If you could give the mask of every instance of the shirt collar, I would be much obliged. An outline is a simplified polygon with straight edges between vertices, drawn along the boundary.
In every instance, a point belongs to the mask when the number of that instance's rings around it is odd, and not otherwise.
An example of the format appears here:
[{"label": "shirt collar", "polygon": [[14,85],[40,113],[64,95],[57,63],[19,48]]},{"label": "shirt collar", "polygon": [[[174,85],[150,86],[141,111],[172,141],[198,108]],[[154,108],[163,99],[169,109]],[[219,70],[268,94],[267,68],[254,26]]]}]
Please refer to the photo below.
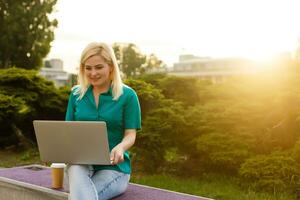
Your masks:
[{"label": "shirt collar", "polygon": [[112,84],[107,91],[107,92],[102,93],[102,95],[112,95]]},{"label": "shirt collar", "polygon": [[[106,92],[100,94],[103,95],[112,95],[112,85],[111,85]],[[87,91],[90,93],[92,93],[92,85],[89,85]]]}]

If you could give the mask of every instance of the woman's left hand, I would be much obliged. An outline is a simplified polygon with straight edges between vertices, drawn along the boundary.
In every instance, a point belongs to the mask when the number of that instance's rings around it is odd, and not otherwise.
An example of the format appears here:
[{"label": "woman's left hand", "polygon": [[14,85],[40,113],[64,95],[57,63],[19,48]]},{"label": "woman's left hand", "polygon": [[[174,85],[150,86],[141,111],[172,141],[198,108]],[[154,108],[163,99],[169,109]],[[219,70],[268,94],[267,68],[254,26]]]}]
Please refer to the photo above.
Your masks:
[{"label": "woman's left hand", "polygon": [[114,165],[118,164],[124,161],[124,150],[122,146],[120,145],[118,145],[114,147],[111,152],[110,155],[111,164]]}]

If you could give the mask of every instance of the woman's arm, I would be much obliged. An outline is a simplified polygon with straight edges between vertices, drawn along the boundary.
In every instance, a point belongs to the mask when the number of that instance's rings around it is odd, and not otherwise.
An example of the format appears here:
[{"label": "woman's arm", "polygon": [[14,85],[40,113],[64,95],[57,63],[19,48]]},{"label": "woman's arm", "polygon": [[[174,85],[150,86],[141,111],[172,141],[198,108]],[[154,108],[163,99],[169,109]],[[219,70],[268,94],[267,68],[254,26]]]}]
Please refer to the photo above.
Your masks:
[{"label": "woman's arm", "polygon": [[124,137],[121,143],[120,143],[112,149],[111,153],[111,157],[110,158],[113,165],[120,163],[124,161],[124,152],[130,148],[135,143],[136,133],[136,129],[126,129],[124,133]]}]

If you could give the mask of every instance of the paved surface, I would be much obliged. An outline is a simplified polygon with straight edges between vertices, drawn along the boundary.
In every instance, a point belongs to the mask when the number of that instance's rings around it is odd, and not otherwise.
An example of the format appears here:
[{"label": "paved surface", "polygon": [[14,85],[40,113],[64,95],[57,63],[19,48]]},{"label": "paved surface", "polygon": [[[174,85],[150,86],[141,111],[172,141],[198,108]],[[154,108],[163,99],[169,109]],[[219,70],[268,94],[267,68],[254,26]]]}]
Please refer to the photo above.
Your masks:
[{"label": "paved surface", "polygon": [[[125,193],[118,197],[114,198],[114,200],[207,200],[209,199],[201,197],[180,193],[174,192],[146,186],[134,184],[130,183],[128,188]],[[0,169],[0,176],[14,180],[30,184],[47,188],[51,188],[51,173],[50,169],[42,166],[36,165],[29,166],[25,166],[21,167],[9,168]],[[61,189],[58,191],[68,192],[68,186],[65,184],[63,189]]]}]

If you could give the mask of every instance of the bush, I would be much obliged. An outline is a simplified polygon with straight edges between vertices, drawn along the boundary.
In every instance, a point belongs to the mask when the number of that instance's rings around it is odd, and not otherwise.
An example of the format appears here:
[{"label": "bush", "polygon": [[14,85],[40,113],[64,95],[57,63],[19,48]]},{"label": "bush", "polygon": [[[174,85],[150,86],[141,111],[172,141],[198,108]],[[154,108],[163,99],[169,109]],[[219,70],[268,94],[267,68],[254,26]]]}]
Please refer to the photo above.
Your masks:
[{"label": "bush", "polygon": [[247,160],[243,163],[239,172],[241,180],[244,184],[248,184],[252,187],[257,190],[263,190],[275,193],[290,190],[290,191],[300,187],[300,177],[299,164],[291,157],[290,157],[288,152],[275,151],[269,155],[261,155],[253,157]]},{"label": "bush", "polygon": [[6,95],[0,93],[0,134],[1,132],[0,139],[0,147],[1,147],[18,144],[19,142],[18,136],[17,136],[15,131],[14,130],[14,124],[10,122],[15,119],[20,115],[27,109],[23,105],[23,101],[19,98],[14,98],[10,96]]},{"label": "bush", "polygon": [[[11,112],[16,113],[15,115],[11,115],[5,122],[2,127],[5,131],[2,134],[14,136],[16,131],[22,133],[27,138],[35,142],[35,138],[32,121],[38,119],[51,119],[60,120],[64,119],[68,96],[67,88],[57,89],[51,81],[48,81],[37,74],[37,71],[14,68],[0,70],[0,90],[6,98],[7,104],[7,108],[11,114]],[[6,113],[5,108],[0,109],[0,116]],[[16,140],[12,143],[18,142]]]},{"label": "bush", "polygon": [[200,90],[199,85],[199,81],[197,78],[185,77],[168,76],[166,77],[160,81],[160,85],[158,86],[162,89],[162,93],[166,98],[171,99],[182,102],[182,104],[186,107],[190,106],[194,106],[195,104],[200,103],[200,96],[198,91]]},{"label": "bush", "polygon": [[197,151],[200,164],[205,167],[206,171],[211,171],[225,174],[227,173],[235,175],[246,158],[248,158],[250,154],[247,144],[243,140],[243,139],[236,135],[230,135],[214,133],[207,134],[200,136],[197,140]]},{"label": "bush", "polygon": [[136,151],[139,155],[139,160],[144,169],[149,172],[160,171],[160,172],[164,170],[167,164],[167,161],[165,156],[168,150],[172,147],[177,147],[182,146],[184,138],[184,128],[185,122],[182,113],[183,111],[181,107],[175,103],[173,104],[169,103],[169,107],[165,107],[156,109],[150,112],[146,117],[143,123],[143,128],[138,137],[135,147]]}]

